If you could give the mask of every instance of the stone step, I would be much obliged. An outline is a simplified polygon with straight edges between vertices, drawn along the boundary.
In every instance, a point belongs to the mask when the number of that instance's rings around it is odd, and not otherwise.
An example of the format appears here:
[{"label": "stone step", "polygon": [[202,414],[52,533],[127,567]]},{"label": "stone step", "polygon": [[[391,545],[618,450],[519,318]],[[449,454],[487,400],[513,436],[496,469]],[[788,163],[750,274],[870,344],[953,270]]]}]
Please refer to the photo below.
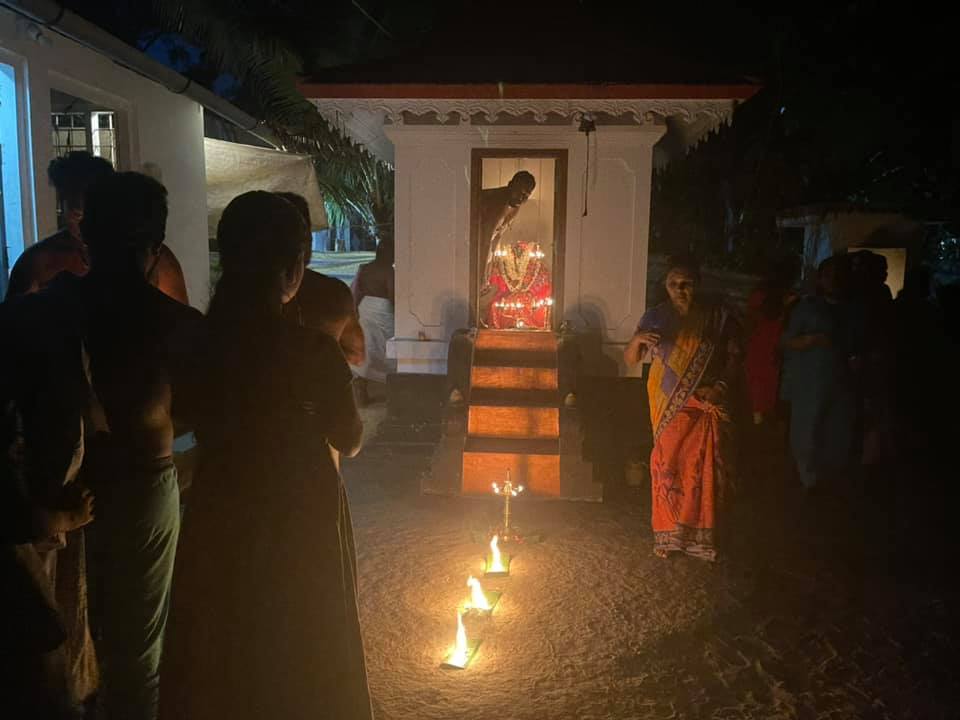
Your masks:
[{"label": "stone step", "polygon": [[475,347],[479,350],[497,349],[502,350],[518,350],[548,352],[557,352],[557,338],[554,333],[545,331],[487,330],[479,330]]},{"label": "stone step", "polygon": [[468,452],[485,453],[543,455],[557,455],[561,452],[559,439],[500,438],[469,437],[465,441],[464,450]]},{"label": "stone step", "polygon": [[557,368],[518,367],[473,366],[471,373],[471,386],[473,390],[490,388],[524,390],[551,390],[556,391],[558,386]]},{"label": "stone step", "polygon": [[557,368],[557,353],[553,351],[523,350],[506,349],[475,349],[473,356],[473,367],[524,368],[534,368],[553,369]]},{"label": "stone step", "polygon": [[471,389],[470,405],[532,407],[559,407],[559,396],[557,390],[542,390],[483,388]]},{"label": "stone step", "polygon": [[496,437],[542,439],[559,438],[559,407],[488,406],[471,404],[468,411],[468,422],[467,435],[475,437]]},{"label": "stone step", "polygon": [[526,493],[543,497],[560,497],[560,456],[544,454],[502,453],[464,451],[463,458],[462,493],[470,495],[492,495],[492,482],[504,482],[509,469],[512,482],[525,486]]}]

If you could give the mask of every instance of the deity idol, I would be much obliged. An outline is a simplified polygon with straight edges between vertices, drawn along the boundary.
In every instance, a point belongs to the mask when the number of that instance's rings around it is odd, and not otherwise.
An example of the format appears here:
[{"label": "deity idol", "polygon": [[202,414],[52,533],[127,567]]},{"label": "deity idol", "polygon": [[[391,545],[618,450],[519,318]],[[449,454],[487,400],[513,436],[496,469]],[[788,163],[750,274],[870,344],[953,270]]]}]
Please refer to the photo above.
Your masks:
[{"label": "deity idol", "polygon": [[549,330],[552,304],[552,284],[549,269],[544,261],[545,255],[538,243],[519,241],[512,244],[502,244],[493,251],[487,283],[493,292],[486,325],[495,329],[526,329]]}]

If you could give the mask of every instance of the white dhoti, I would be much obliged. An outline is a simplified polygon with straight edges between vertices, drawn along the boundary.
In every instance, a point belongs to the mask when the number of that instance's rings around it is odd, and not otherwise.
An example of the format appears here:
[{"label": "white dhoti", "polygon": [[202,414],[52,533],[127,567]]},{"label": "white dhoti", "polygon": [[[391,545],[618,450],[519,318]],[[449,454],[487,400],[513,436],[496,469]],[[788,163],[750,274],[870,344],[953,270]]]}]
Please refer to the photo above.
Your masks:
[{"label": "white dhoti", "polygon": [[394,312],[393,303],[385,298],[367,296],[363,298],[358,308],[359,320],[364,334],[365,346],[365,360],[360,366],[353,366],[358,376],[378,382],[385,382],[387,374],[396,371],[395,361],[387,359],[387,341],[394,336]]}]

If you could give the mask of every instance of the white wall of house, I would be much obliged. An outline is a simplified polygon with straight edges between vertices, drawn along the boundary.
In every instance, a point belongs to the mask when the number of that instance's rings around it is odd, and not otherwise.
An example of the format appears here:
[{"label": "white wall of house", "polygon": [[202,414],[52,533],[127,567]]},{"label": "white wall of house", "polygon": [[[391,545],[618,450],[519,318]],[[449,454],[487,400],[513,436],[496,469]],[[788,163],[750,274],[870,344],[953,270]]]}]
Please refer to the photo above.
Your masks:
[{"label": "white wall of house", "polygon": [[210,292],[202,106],[112,62],[108,58],[51,31],[43,29],[43,39],[39,42],[26,36],[25,23],[9,10],[0,9],[0,61],[13,67],[20,100],[17,110],[19,118],[21,186],[20,207],[22,219],[21,238],[11,238],[12,264],[25,247],[56,231],[55,192],[47,183],[46,169],[53,156],[50,111],[50,94],[53,89],[103,105],[116,113],[118,132],[118,169],[146,172],[161,180],[169,192],[169,215],[166,240],[183,267],[191,304],[205,308]]},{"label": "white wall of house", "polygon": [[[641,125],[600,127],[592,139],[588,180],[586,138],[574,125],[471,126],[397,125],[383,128],[395,147],[396,332],[389,349],[396,356],[400,373],[446,373],[447,343],[454,330],[467,326],[469,316],[471,149],[564,149],[568,151],[563,298],[563,316],[576,331],[600,333],[605,354],[621,365],[622,348],[631,335],[645,307],[653,146],[665,132],[665,126],[653,122]],[[584,187],[590,212],[584,217]]]}]

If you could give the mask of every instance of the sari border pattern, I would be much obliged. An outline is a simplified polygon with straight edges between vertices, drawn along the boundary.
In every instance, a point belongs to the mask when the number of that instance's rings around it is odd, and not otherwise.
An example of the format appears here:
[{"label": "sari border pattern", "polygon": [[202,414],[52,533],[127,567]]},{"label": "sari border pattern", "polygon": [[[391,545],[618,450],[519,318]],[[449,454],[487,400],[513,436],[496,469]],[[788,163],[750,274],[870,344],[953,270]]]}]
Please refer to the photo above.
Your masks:
[{"label": "sari border pattern", "polygon": [[654,435],[655,440],[659,437],[668,424],[684,406],[690,395],[695,389],[707,366],[714,349],[714,344],[704,339],[700,343],[692,359],[673,392],[667,405],[662,414]]}]

